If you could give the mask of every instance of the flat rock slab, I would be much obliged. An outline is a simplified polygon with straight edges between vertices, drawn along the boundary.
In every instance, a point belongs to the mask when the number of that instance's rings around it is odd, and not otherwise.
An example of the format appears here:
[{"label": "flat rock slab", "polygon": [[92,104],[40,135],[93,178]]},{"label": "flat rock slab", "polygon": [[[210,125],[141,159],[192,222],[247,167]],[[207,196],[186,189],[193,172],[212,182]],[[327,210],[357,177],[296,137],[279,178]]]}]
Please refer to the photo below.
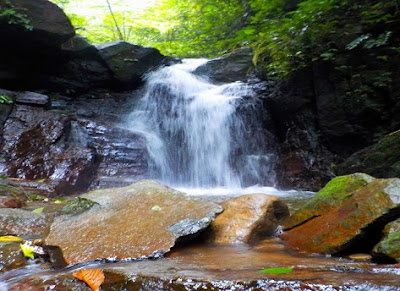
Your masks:
[{"label": "flat rock slab", "polygon": [[86,212],[73,216],[59,216],[52,225],[50,232],[46,240],[46,244],[60,246],[67,264],[91,261],[97,259],[112,259],[117,260],[144,257],[167,252],[172,248],[178,238],[198,232],[208,226],[214,219],[216,214],[222,212],[222,207],[215,203],[189,197],[185,194],[153,181],[143,180],[126,187],[97,190],[81,196],[99,203]]},{"label": "flat rock slab", "polygon": [[211,225],[208,240],[214,243],[221,244],[250,243],[255,243],[261,240],[275,235],[281,221],[289,216],[289,211],[287,206],[282,200],[275,196],[260,194],[250,194],[227,200],[221,203],[224,209],[223,213],[219,215]]}]

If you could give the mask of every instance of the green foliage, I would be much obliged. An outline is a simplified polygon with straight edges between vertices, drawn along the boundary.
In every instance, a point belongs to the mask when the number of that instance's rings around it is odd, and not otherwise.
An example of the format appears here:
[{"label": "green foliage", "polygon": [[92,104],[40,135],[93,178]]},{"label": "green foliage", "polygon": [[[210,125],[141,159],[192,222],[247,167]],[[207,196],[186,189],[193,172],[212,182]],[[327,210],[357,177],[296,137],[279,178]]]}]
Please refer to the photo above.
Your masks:
[{"label": "green foliage", "polygon": [[[378,27],[398,26],[399,0],[386,0],[382,1],[370,0],[363,1],[349,0],[301,0],[297,1],[285,0],[232,0],[228,1],[218,0],[155,0],[154,6],[144,11],[129,11],[125,9],[113,9],[118,5],[128,7],[123,0],[109,0],[112,10],[107,5],[108,1],[104,0],[102,4],[94,6],[99,13],[83,15],[76,12],[67,12],[78,32],[94,43],[106,42],[121,39],[142,45],[156,47],[164,54],[182,57],[215,57],[242,47],[252,47],[254,51],[253,61],[256,65],[266,67],[271,76],[283,77],[310,64],[314,61],[335,62],[343,52],[355,50],[369,50],[368,53],[378,48],[390,47],[392,40],[396,39],[394,29],[382,30]],[[76,3],[83,6],[84,0],[52,0],[63,7],[71,7]],[[376,57],[381,61],[390,61],[390,54],[385,53]],[[398,53],[400,49],[392,46],[392,53]]]},{"label": "green foliage", "polygon": [[8,23],[9,24],[14,24],[21,25],[26,29],[31,31],[32,27],[29,20],[27,16],[22,9],[14,7],[14,5],[8,0],[4,0],[0,2],[0,21],[4,21]]}]

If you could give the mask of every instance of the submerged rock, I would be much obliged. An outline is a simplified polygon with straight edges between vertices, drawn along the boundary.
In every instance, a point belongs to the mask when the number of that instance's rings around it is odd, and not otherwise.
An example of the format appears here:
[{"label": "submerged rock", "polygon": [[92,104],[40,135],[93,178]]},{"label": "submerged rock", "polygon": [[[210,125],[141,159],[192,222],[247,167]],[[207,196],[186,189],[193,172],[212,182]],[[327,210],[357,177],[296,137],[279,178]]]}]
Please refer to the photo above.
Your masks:
[{"label": "submerged rock", "polygon": [[325,253],[330,254],[352,252],[369,252],[380,239],[379,231],[387,223],[400,216],[400,179],[373,179],[369,176],[357,174],[349,176],[339,177],[333,180],[317,194],[313,201],[297,211],[286,225],[290,230],[283,233],[281,237],[285,244],[292,248],[311,253]]},{"label": "submerged rock", "polygon": [[24,256],[21,251],[20,244],[19,242],[0,242],[0,273],[28,265],[29,263],[27,259]]},{"label": "submerged rock", "polygon": [[374,248],[374,253],[381,254],[385,255],[400,262],[400,218],[386,225],[384,229],[384,237]]},{"label": "submerged rock", "polygon": [[52,225],[50,232],[46,240],[46,244],[59,246],[62,250],[67,263],[74,263],[91,261],[97,259],[124,259],[146,257],[167,252],[174,246],[176,240],[183,236],[195,234],[205,228],[214,218],[216,214],[222,211],[222,207],[212,202],[191,198],[182,193],[150,180],[143,180],[126,187],[97,190],[81,196],[100,204],[83,213],[73,216],[59,216]]},{"label": "submerged rock", "polygon": [[211,225],[208,240],[215,243],[221,244],[244,243],[254,243],[265,238],[273,236],[277,233],[278,226],[281,221],[289,216],[289,211],[287,205],[277,197],[263,194],[249,194],[225,201],[220,204],[224,209],[223,213],[219,215]]}]

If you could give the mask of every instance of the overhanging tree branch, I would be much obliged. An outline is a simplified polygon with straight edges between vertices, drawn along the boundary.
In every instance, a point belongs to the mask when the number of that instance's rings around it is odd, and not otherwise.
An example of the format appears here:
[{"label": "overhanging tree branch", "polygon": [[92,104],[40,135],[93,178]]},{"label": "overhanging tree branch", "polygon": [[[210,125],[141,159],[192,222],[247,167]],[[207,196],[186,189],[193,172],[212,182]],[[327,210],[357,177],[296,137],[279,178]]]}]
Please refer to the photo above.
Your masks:
[{"label": "overhanging tree branch", "polygon": [[121,30],[116,19],[112,9],[112,7],[109,1],[110,0],[106,0],[108,7],[109,10],[114,22],[118,35],[120,40],[125,40]]}]

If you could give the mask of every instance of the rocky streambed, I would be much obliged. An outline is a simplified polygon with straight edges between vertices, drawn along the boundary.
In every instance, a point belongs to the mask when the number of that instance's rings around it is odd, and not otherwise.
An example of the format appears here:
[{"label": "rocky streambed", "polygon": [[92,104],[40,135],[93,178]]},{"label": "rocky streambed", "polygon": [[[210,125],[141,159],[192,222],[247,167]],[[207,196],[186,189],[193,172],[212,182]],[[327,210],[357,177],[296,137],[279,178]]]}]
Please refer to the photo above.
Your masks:
[{"label": "rocky streambed", "polygon": [[[296,205],[294,195],[280,198],[264,194],[249,194],[226,200],[219,204],[211,201],[192,197],[153,181],[143,180],[126,187],[98,190],[66,200],[44,198],[28,205],[25,209],[3,208],[1,235],[12,234],[28,239],[44,238],[44,242],[39,243],[45,251],[45,255],[36,254],[34,259],[24,258],[16,242],[1,242],[0,290],[92,290],[86,283],[76,278],[77,270],[100,269],[104,277],[100,290],[399,290],[400,269],[397,262],[399,246],[395,238],[398,233],[398,204],[395,200],[399,193],[397,179],[381,180],[362,174],[335,178],[312,199],[301,198]],[[329,235],[340,231],[331,228],[338,225],[356,229],[357,220],[345,221],[339,216],[329,224],[310,225],[329,215],[331,211],[347,213],[347,203],[356,204],[351,200],[361,196],[381,195],[382,205],[364,205],[369,208],[380,209],[384,215],[364,219],[351,238],[349,232],[338,236],[337,241],[321,238],[325,229]],[[315,230],[304,237],[295,232],[307,226]],[[289,230],[279,237],[280,223]],[[288,219],[289,210],[285,200],[291,205],[292,216]],[[6,212],[23,212],[25,216],[15,214],[11,215]],[[374,187],[374,194],[367,194],[369,187]],[[311,218],[305,214],[318,210]],[[339,203],[338,194],[346,203]],[[375,190],[376,184],[381,184],[381,189]],[[20,228],[11,228],[6,225],[14,225]],[[34,213],[43,208],[42,213]]]}]

